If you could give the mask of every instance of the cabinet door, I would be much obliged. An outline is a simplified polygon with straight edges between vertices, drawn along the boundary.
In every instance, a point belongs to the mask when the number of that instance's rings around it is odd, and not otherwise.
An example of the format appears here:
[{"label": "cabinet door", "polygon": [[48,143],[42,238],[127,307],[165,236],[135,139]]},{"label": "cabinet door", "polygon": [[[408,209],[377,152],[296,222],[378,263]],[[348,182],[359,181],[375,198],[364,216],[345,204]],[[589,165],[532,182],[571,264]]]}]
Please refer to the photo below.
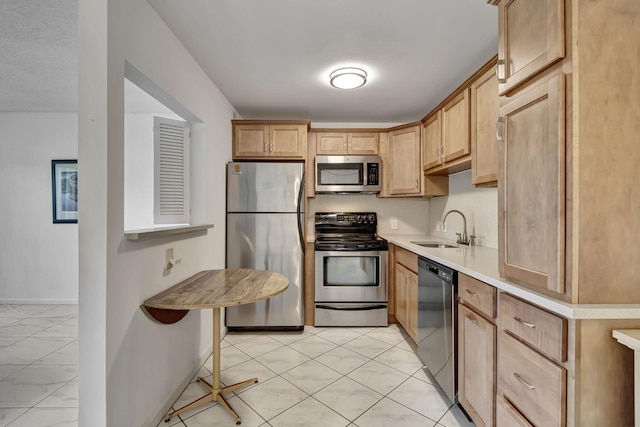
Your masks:
[{"label": "cabinet door", "polygon": [[565,56],[565,33],[564,0],[502,0],[499,4],[499,22],[498,75],[500,79],[500,94],[504,94],[512,90]]},{"label": "cabinet door", "polygon": [[510,279],[561,294],[565,292],[565,176],[566,149],[565,144],[565,75],[557,75],[515,98],[500,109],[500,114],[503,121],[503,142],[501,146],[502,163],[499,184],[499,267],[502,275]]},{"label": "cabinet door", "polygon": [[265,157],[269,156],[269,125],[236,125],[235,128],[233,144],[233,158],[250,157]]},{"label": "cabinet door", "polygon": [[396,290],[396,320],[407,330],[407,301],[408,297],[407,292],[407,274],[408,270],[399,264],[396,264],[395,270]]},{"label": "cabinet door", "polygon": [[378,155],[378,134],[375,132],[363,132],[361,133],[348,133],[348,153],[352,155]]},{"label": "cabinet door", "polygon": [[440,110],[426,121],[423,126],[422,133],[422,147],[423,159],[422,157],[423,169],[426,170],[438,166],[442,163],[441,150],[442,140],[441,136],[442,132],[441,125],[441,110]]},{"label": "cabinet door", "polygon": [[420,194],[420,186],[422,179],[422,173],[420,153],[420,126],[414,126],[412,127],[393,131],[389,133],[389,151],[390,167],[387,173],[389,176],[389,193],[393,195],[416,195]]},{"label": "cabinet door", "polygon": [[418,340],[417,336],[418,326],[418,276],[413,272],[407,270],[406,278],[407,298],[407,332],[416,344]]},{"label": "cabinet door", "polygon": [[298,158],[304,158],[306,154],[307,132],[306,126],[296,125],[270,125],[270,140],[269,149],[271,157]]},{"label": "cabinet door", "polygon": [[458,304],[458,379],[459,399],[462,405],[472,418],[477,426],[494,426],[495,390],[496,381],[495,376],[496,363],[495,356],[496,334],[496,326],[471,310],[464,305]]},{"label": "cabinet door", "polygon": [[442,138],[443,162],[445,163],[459,158],[470,153],[470,131],[469,98],[470,90],[467,88],[443,107],[442,112]]},{"label": "cabinet door", "polygon": [[337,132],[318,132],[316,135],[316,154],[321,155],[343,155],[347,153],[347,133]]},{"label": "cabinet door", "polygon": [[497,185],[498,167],[498,148],[495,129],[499,106],[498,85],[497,78],[494,70],[490,69],[471,85],[471,138],[472,160],[472,184],[477,185]]}]

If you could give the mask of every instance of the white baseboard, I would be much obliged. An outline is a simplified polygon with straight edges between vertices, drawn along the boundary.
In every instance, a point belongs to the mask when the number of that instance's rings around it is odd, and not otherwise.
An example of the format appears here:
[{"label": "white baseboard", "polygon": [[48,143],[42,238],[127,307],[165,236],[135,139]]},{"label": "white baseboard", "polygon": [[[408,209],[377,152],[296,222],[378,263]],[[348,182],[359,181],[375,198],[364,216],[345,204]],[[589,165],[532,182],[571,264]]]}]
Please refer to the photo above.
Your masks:
[{"label": "white baseboard", "polygon": [[156,427],[175,402],[190,382],[212,353],[213,348],[213,344],[210,344],[205,350],[194,362],[194,365],[190,371],[185,375],[185,379],[181,382],[175,390],[171,392],[148,418],[144,423],[142,427]]},{"label": "white baseboard", "polygon": [[48,304],[71,305],[73,304],[78,305],[78,299],[0,299],[0,304],[31,304],[35,305]]}]

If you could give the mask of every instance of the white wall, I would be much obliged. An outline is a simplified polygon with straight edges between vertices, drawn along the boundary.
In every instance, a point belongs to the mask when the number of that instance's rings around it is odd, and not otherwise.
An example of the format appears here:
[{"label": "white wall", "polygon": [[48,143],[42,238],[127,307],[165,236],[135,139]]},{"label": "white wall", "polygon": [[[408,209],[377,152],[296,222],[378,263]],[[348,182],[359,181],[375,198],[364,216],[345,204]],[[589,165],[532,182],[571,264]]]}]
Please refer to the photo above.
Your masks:
[{"label": "white wall", "polygon": [[53,224],[52,219],[51,159],[77,159],[77,113],[0,113],[0,198],[3,202],[0,230],[0,303],[76,303],[78,298],[78,224],[63,223]]},{"label": "white wall", "polygon": [[[81,215],[79,224],[80,276],[80,359],[79,424],[95,426],[125,426],[156,425],[162,414],[180,392],[184,382],[211,349],[212,335],[211,313],[207,310],[195,311],[174,325],[159,325],[146,318],[138,306],[147,298],[204,269],[224,267],[225,185],[224,165],[231,157],[231,123],[233,109],[145,0],[79,0],[79,144],[80,176],[84,176],[79,195]],[[215,228],[202,232],[133,242],[124,240],[124,80],[125,60],[197,117],[203,124],[194,131],[202,135],[192,147],[192,222],[215,223]],[[174,256],[183,260],[166,276],[164,272],[165,249],[174,247]]]},{"label": "white wall", "polygon": [[476,244],[493,248],[497,248],[498,215],[497,200],[497,188],[474,188],[471,183],[471,171],[466,171],[450,176],[449,195],[445,197],[431,198],[429,228],[430,234],[440,237],[455,240],[457,232],[462,233],[463,227],[463,221],[460,215],[453,213],[448,216],[446,222],[447,227],[446,232],[437,231],[437,223],[441,220],[445,213],[452,209],[460,210],[465,215],[467,222],[467,231],[469,235],[475,233],[477,237]]}]

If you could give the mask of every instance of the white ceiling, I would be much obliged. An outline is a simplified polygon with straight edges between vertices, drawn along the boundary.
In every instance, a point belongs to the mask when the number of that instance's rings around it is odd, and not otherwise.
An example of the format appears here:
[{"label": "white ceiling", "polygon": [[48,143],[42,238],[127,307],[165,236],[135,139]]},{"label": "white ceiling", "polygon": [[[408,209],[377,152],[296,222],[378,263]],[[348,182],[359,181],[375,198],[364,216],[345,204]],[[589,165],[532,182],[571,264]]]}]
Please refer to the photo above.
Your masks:
[{"label": "white ceiling", "polygon": [[[497,52],[497,8],[478,0],[147,0],[186,47],[243,118],[286,119],[307,119],[317,122],[350,122],[369,123],[410,122],[421,118]],[[77,88],[76,30],[77,0],[1,0],[0,12],[0,111],[77,111]],[[328,75],[332,69],[346,65],[360,66],[369,72],[369,80],[364,87],[350,91],[341,91],[328,85]]]}]

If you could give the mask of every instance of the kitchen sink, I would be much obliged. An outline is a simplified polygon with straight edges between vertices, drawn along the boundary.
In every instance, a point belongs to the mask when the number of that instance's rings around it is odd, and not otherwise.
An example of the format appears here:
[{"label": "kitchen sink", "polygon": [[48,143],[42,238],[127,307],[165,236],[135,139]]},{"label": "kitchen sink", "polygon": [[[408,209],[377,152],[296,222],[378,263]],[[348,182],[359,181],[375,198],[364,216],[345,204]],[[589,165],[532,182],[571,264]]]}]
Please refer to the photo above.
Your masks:
[{"label": "kitchen sink", "polygon": [[411,243],[424,247],[433,248],[456,248],[459,246],[445,243],[437,242],[428,242],[412,241]]}]

